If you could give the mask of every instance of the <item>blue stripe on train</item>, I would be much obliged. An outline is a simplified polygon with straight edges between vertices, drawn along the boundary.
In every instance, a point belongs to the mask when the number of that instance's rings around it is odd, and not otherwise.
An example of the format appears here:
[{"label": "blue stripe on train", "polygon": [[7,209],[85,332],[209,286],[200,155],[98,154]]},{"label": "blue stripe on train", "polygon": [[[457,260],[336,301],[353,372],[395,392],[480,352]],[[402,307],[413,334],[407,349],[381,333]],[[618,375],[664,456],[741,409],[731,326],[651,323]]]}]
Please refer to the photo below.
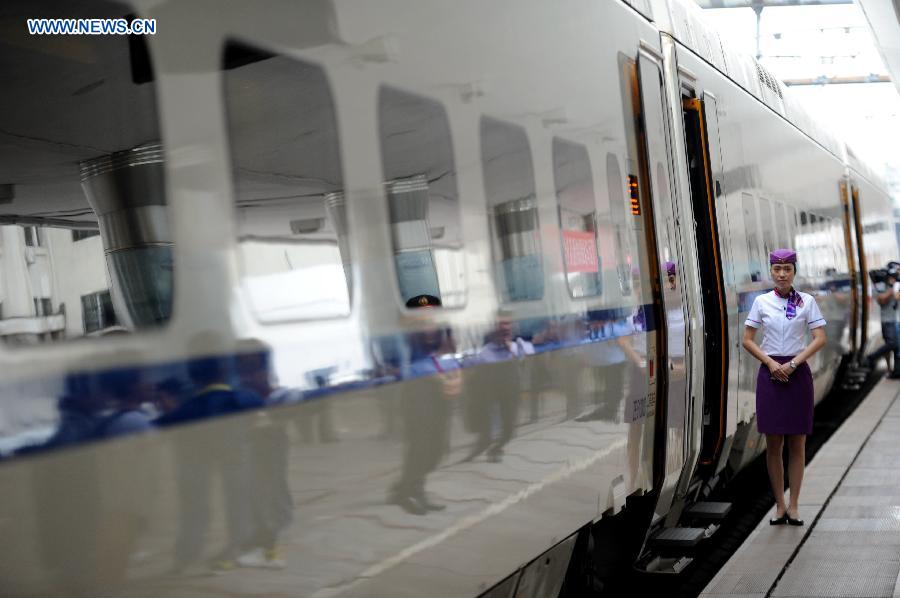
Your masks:
[{"label": "blue stripe on train", "polygon": [[[190,380],[207,379],[229,384],[240,389],[238,370],[245,357],[257,355],[267,369],[271,360],[271,351],[264,349],[253,352],[201,357],[160,364],[113,368],[92,372],[72,372],[65,375],[62,396],[56,400],[61,416],[82,413],[95,414],[92,405],[99,400],[112,400],[116,397],[126,397],[138,381],[180,396],[182,404],[196,395],[198,384]],[[380,375],[375,372],[361,372],[359,379],[335,384],[329,383],[330,367],[306,373],[311,387],[303,389],[287,389],[281,392],[282,401],[268,407],[317,400],[335,394],[351,392],[433,375],[404,368],[402,375]],[[582,337],[534,346],[535,353],[540,354],[613,341],[617,338],[652,332],[657,328],[651,304],[645,304],[638,308],[611,308],[589,311],[584,322],[626,320],[635,324],[626,335],[609,329],[603,338]],[[10,385],[0,390],[0,397],[14,395],[13,402],[48,398],[46,388],[59,385],[57,379],[42,379],[31,383]],[[258,407],[259,403],[250,400],[236,401],[233,408],[223,406],[222,397],[218,397],[221,409],[215,407],[209,416],[224,415],[245,409]],[[516,323],[523,329],[522,337],[531,338],[538,330],[539,320],[544,326],[554,318],[524,319]],[[474,349],[455,357],[461,369],[482,365]],[[87,436],[81,441],[63,442],[54,447],[35,445],[25,446],[21,453],[41,452],[45,449],[62,448],[97,439]],[[415,333],[404,333],[391,337],[405,342],[408,356],[412,353],[412,340]],[[187,423],[207,418],[202,416],[193,416],[183,421],[167,422],[160,417],[160,424]],[[15,432],[27,437],[30,430],[26,428]],[[227,373],[223,377],[211,371],[220,369]],[[109,412],[109,407],[105,404],[103,412]]]}]

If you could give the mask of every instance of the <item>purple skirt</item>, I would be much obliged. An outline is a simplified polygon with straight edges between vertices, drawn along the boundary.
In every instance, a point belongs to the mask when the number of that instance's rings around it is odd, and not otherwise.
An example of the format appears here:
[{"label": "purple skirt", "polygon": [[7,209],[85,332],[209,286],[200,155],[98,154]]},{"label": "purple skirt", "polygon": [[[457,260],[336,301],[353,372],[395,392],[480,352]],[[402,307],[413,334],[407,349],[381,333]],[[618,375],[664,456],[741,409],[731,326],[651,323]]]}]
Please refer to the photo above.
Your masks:
[{"label": "purple skirt", "polygon": [[[761,363],[757,378],[756,401],[758,431],[764,434],[789,435],[811,435],[813,428],[814,389],[811,371],[807,363],[802,363],[790,376],[788,382],[784,383],[772,379],[768,367]],[[778,356],[772,355],[771,358],[782,364],[790,361],[794,356]]]}]

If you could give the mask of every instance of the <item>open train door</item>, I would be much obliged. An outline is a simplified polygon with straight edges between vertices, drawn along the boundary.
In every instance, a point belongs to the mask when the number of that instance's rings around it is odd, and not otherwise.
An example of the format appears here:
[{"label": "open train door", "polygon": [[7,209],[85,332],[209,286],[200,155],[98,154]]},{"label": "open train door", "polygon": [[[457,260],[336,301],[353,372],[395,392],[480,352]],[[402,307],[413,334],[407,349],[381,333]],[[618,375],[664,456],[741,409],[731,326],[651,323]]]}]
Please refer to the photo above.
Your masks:
[{"label": "open train door", "polygon": [[848,265],[850,292],[851,297],[849,331],[849,341],[852,355],[854,360],[858,359],[859,346],[860,304],[860,292],[859,269],[857,265],[857,250],[855,220],[851,213],[850,200],[850,179],[846,177],[840,181],[840,193],[842,208],[842,216]]},{"label": "open train door", "polygon": [[727,231],[727,211],[716,202],[721,193],[721,172],[713,172],[721,170],[718,152],[718,127],[716,113],[716,98],[708,92],[698,97],[682,96],[682,109],[688,171],[697,247],[704,331],[703,423],[699,459],[703,477],[715,475],[723,450],[726,436],[730,347],[722,250],[719,242],[720,219],[725,220],[724,225]]},{"label": "open train door", "polygon": [[861,360],[867,350],[868,334],[869,304],[869,290],[868,269],[864,244],[859,188],[851,177],[850,182],[850,208],[855,236],[855,246],[858,262],[858,276],[860,314],[858,355]]},{"label": "open train door", "polygon": [[661,324],[658,331],[658,346],[662,348],[657,393],[656,427],[654,463],[654,488],[659,490],[656,508],[657,517],[667,512],[673,500],[685,459],[685,425],[688,400],[686,366],[686,301],[683,285],[684,259],[673,200],[674,194],[668,122],[664,94],[661,53],[643,42],[639,52],[637,75],[640,93],[640,124],[643,134],[641,169],[641,180],[649,181],[650,201],[646,202],[645,227],[653,278],[655,314]]}]

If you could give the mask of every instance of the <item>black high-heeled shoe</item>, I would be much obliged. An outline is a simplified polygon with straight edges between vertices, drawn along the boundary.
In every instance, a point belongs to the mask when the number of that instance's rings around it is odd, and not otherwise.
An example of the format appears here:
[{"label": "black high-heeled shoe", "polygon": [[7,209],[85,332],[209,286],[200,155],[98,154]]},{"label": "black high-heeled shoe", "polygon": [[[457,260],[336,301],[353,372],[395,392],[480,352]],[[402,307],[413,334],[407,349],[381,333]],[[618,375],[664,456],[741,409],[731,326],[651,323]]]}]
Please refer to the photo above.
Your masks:
[{"label": "black high-heeled shoe", "polygon": [[789,525],[796,526],[803,526],[805,521],[801,520],[792,518],[789,516],[785,515],[787,524]]},{"label": "black high-heeled shoe", "polygon": [[773,519],[770,519],[769,524],[772,525],[783,525],[789,522],[789,518],[786,513],[781,516]]}]

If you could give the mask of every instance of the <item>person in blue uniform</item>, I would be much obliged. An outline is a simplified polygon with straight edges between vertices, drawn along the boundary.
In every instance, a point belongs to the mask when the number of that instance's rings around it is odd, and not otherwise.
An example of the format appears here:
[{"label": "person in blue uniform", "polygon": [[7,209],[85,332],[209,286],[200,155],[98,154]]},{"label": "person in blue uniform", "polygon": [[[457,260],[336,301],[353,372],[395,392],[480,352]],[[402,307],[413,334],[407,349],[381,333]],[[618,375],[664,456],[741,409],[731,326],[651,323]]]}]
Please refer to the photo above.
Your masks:
[{"label": "person in blue uniform", "polygon": [[[490,363],[490,367],[479,367],[477,375],[477,385],[484,393],[469,404],[477,410],[472,419],[477,437],[473,446],[465,460],[470,461],[486,451],[489,462],[500,462],[505,447],[514,437],[518,416],[518,405],[530,375],[525,357],[535,352],[532,344],[514,333],[514,325],[510,314],[501,310],[497,315],[496,326],[486,339],[474,362],[482,366]],[[499,432],[495,434],[494,421],[499,422]]]},{"label": "person in blue uniform", "polygon": [[[218,471],[223,482],[228,536],[225,546],[210,564],[214,572],[230,570],[237,566],[236,557],[242,553],[252,533],[250,504],[248,498],[250,490],[250,420],[233,416],[215,426],[176,436],[176,463],[180,509],[179,526],[176,541],[173,572],[180,572],[201,558],[210,522],[212,477]],[[263,400],[253,392],[231,386],[234,366],[231,357],[211,356],[192,359],[188,364],[188,373],[196,391],[171,411],[154,420],[157,426],[168,427],[238,413],[263,407]]]},{"label": "person in blue uniform", "polygon": [[[743,347],[761,362],[757,378],[756,402],[758,430],[766,436],[767,467],[776,503],[776,516],[769,524],[804,525],[798,514],[799,497],[805,462],[805,437],[812,433],[813,421],[814,393],[812,374],[807,361],[826,344],[825,320],[812,295],[796,291],[792,285],[796,274],[797,255],[792,249],[779,249],[770,253],[770,271],[776,289],[756,297],[745,323]],[[789,446],[790,505],[785,504],[782,454],[786,436]],[[763,333],[763,339],[757,344],[756,334],[761,329]],[[811,332],[812,340],[806,345],[807,331]]]},{"label": "person in blue uniform", "polygon": [[[252,490],[250,494],[252,531],[246,545],[247,551],[236,559],[240,566],[273,569],[283,568],[286,564],[278,543],[282,535],[292,521],[293,506],[288,479],[289,439],[285,413],[274,413],[267,410],[258,414],[250,431],[250,481]],[[240,387],[261,398],[266,407],[281,406],[295,401],[295,395],[290,389],[278,387],[272,367],[272,355],[269,348],[253,338],[241,342],[249,350],[236,358]]]}]

